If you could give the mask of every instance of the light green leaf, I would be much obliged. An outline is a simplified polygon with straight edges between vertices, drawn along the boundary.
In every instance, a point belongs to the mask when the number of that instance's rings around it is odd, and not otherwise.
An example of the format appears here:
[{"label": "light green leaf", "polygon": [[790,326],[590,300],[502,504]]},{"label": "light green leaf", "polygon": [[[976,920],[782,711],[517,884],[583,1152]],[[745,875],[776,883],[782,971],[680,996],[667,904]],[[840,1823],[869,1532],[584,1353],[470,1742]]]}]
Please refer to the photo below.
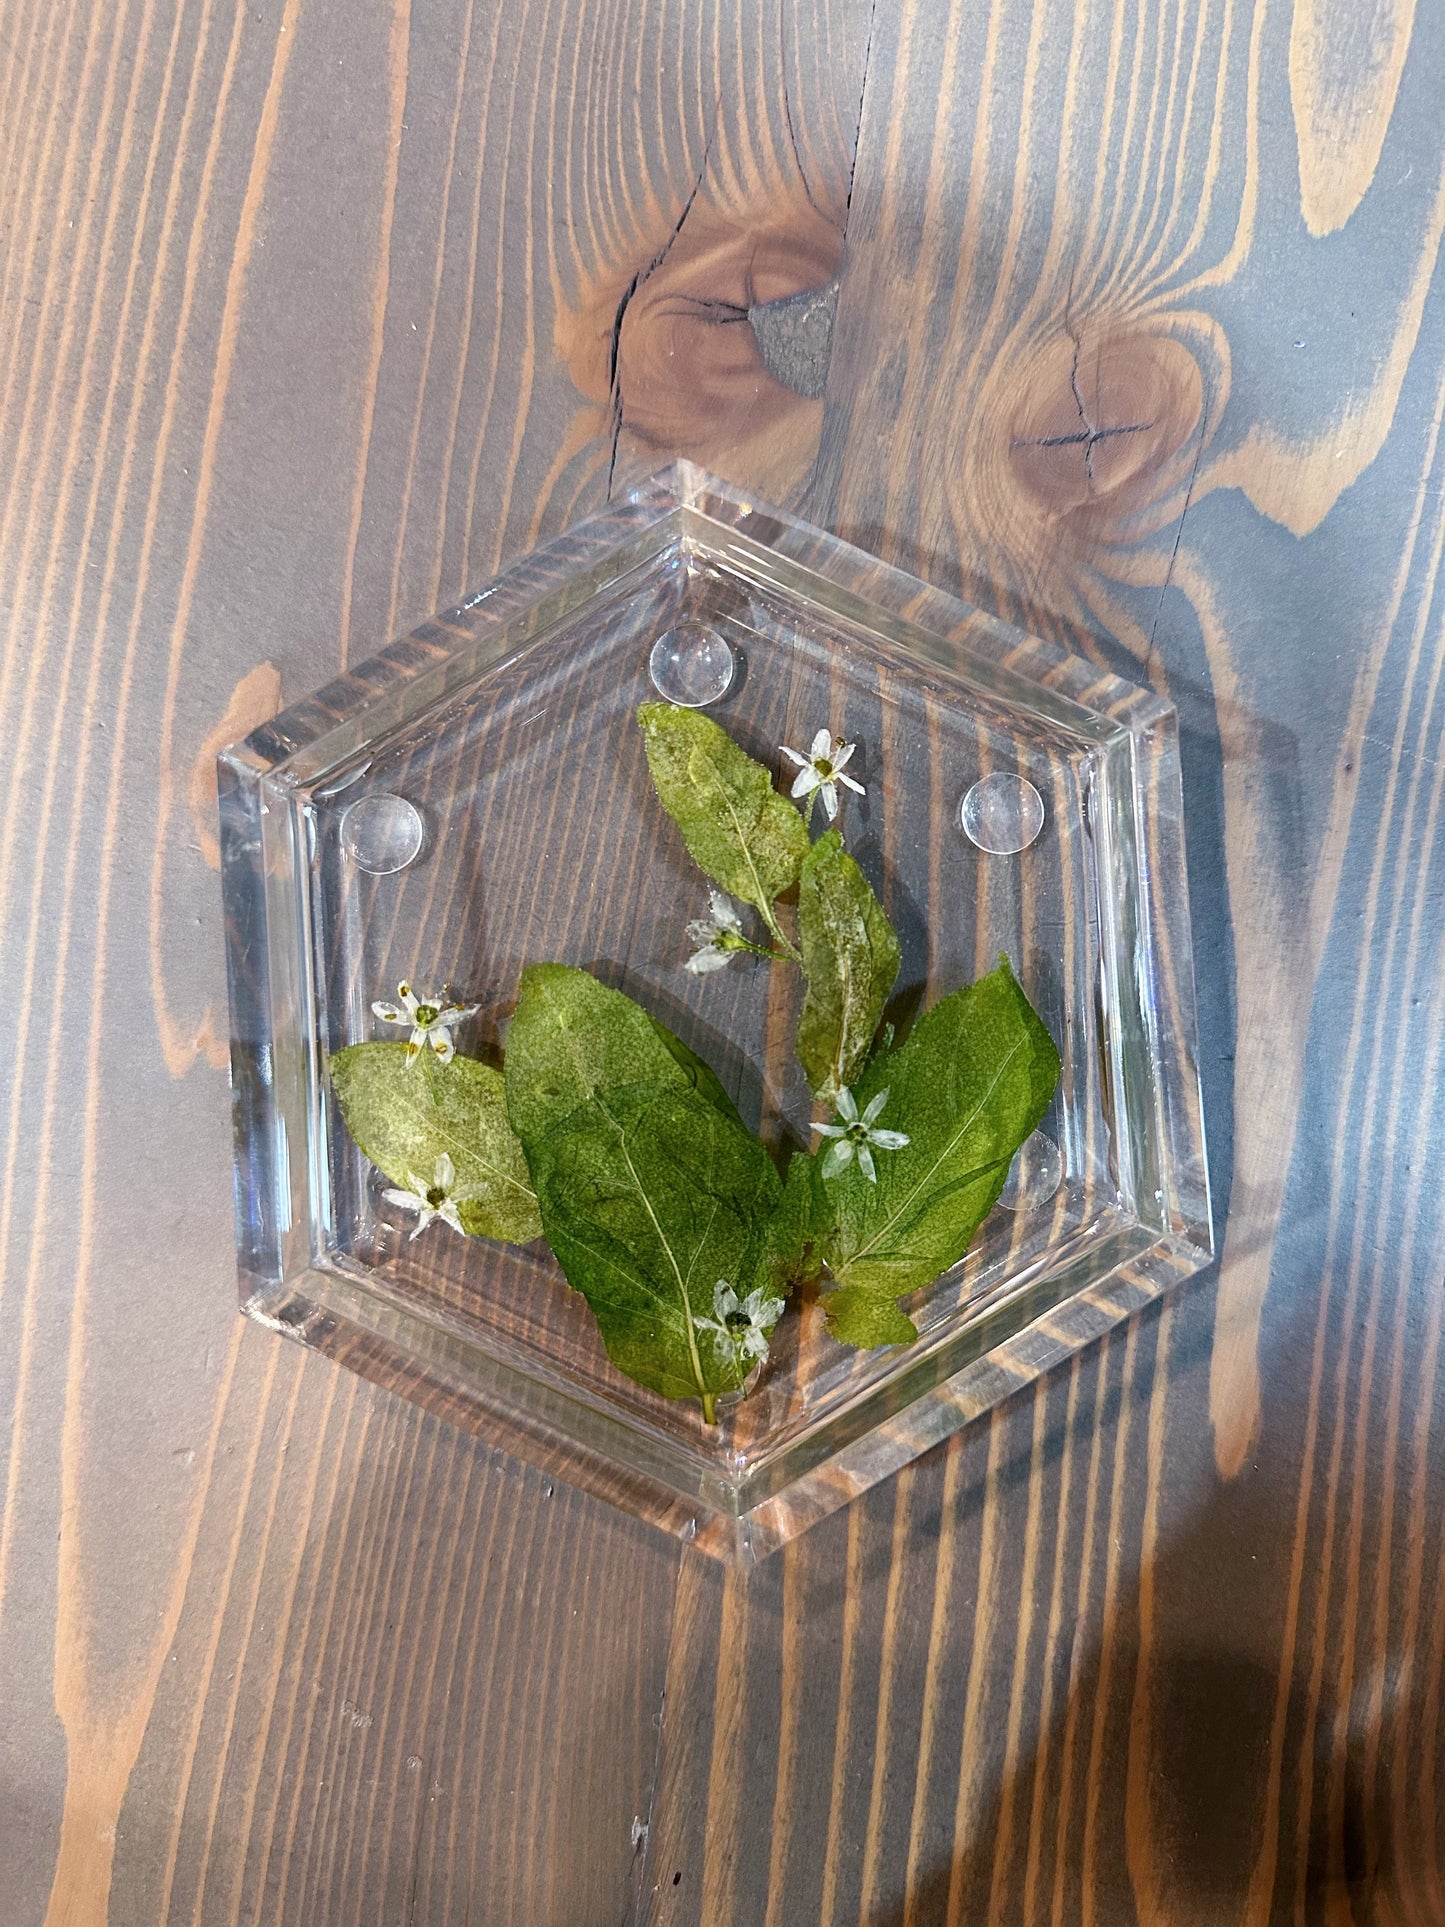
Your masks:
[{"label": "light green leaf", "polygon": [[346,1047],[330,1058],[331,1081],[348,1128],[363,1153],[398,1187],[429,1181],[441,1154],[450,1155],[456,1174],[453,1194],[464,1229],[472,1235],[525,1244],[540,1237],[543,1229],[522,1148],[507,1119],[502,1073],[489,1064],[458,1054],[445,1066],[428,1050],[408,1064],[405,1042],[369,1042]]},{"label": "light green leaf", "polygon": [[725,892],[756,907],[782,942],[773,909],[775,900],[795,884],[811,844],[801,813],[774,788],[771,771],[747,755],[718,724],[694,710],[661,703],[645,703],[637,710],[652,776],[661,802],[676,823],[694,860]]},{"label": "light green leaf", "polygon": [[629,1376],[667,1397],[699,1397],[710,1419],[717,1394],[739,1388],[749,1368],[731,1343],[708,1330],[717,1283],[725,1279],[742,1299],[760,1285],[769,1300],[781,1299],[766,1267],[766,1234],[783,1190],[766,1148],[742,1125],[714,1079],[698,1076],[698,1061],[630,1000],[563,966],[534,966],[524,973],[521,998],[508,1037],[506,1078],[509,1111],[518,1129],[538,1196],[545,1233],[570,1283],[589,1300],[612,1361]]},{"label": "light green leaf", "polygon": [[828,1100],[853,1081],[864,1062],[898,972],[901,957],[897,938],[874,892],[836,830],[830,830],[810,849],[800,875],[798,930],[807,987],[797,1035],[796,1051],[814,1091]]},{"label": "light green leaf", "polygon": [[[529,965],[521,975],[519,1002],[507,1032],[505,1055],[506,1100],[512,1125],[524,1142],[536,1139],[600,1090],[642,1083],[693,1091],[707,1082],[694,1055],[630,998],[605,986],[584,970],[557,963]],[[724,1094],[714,1078],[702,1093],[714,1101]]]},{"label": "light green leaf", "polygon": [[824,1298],[838,1336],[855,1343],[900,1343],[909,1336],[898,1323],[895,1337],[851,1336],[885,1331],[901,1297],[932,1282],[959,1259],[999,1195],[1015,1152],[1042,1119],[1060,1075],[1057,1049],[1004,959],[990,975],[946,997],[922,1018],[904,1045],[871,1059],[853,1093],[860,1107],[885,1088],[889,1098],[876,1124],[909,1134],[907,1146],[874,1154],[878,1181],[870,1183],[855,1160],[825,1182],[833,1216],[824,1251],[838,1289]]},{"label": "light green leaf", "polygon": [[832,1334],[843,1343],[861,1349],[909,1343],[918,1337],[917,1327],[888,1293],[857,1285],[842,1287],[826,1294],[823,1301]]}]

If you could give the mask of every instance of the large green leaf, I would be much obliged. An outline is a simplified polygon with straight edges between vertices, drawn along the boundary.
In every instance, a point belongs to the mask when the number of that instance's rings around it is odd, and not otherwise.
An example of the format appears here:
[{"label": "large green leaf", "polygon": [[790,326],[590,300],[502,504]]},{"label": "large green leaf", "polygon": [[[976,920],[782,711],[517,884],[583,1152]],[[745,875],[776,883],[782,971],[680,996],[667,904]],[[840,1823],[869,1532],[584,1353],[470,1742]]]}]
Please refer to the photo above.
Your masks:
[{"label": "large green leaf", "polygon": [[1015,1152],[1039,1123],[1058,1085],[1059,1059],[1053,1042],[1004,959],[995,970],[973,985],[946,996],[919,1021],[906,1043],[871,1060],[854,1091],[861,1108],[881,1089],[889,1095],[876,1124],[908,1133],[907,1147],[876,1153],[877,1183],[870,1183],[855,1160],[825,1182],[832,1210],[824,1251],[837,1288],[824,1299],[838,1337],[855,1344],[897,1343],[917,1334],[896,1301],[929,1283],[958,1260],[997,1199]]},{"label": "large green leaf", "polygon": [[644,703],[638,712],[651,773],[661,802],[676,823],[694,860],[725,892],[756,907],[777,934],[773,903],[796,883],[810,844],[801,813],[774,788],[771,771],[747,755],[715,722],[695,710],[662,703]]},{"label": "large green leaf", "polygon": [[699,1397],[709,1418],[717,1394],[739,1388],[750,1366],[731,1343],[708,1329],[718,1281],[726,1281],[741,1300],[760,1287],[771,1303],[784,1295],[769,1279],[766,1238],[783,1192],[766,1147],[743,1126],[715,1078],[640,1007],[577,970],[547,965],[528,968],[508,1038],[506,1077],[508,1107],[524,1147],[549,1242],[570,1283],[588,1299],[613,1362],[631,1377],[667,1397]]},{"label": "large green leaf", "polygon": [[502,1073],[489,1064],[458,1054],[445,1066],[429,1051],[408,1062],[405,1042],[369,1042],[343,1048],[330,1059],[331,1081],[349,1131],[363,1152],[396,1186],[428,1183],[443,1152],[451,1157],[456,1175],[452,1194],[465,1230],[472,1235],[525,1244],[541,1236],[542,1225],[521,1144],[508,1122]]},{"label": "large green leaf", "polygon": [[815,1092],[827,1100],[852,1083],[865,1060],[900,966],[898,940],[874,892],[836,830],[829,830],[810,850],[800,874],[798,930],[807,987],[797,1035],[797,1054]]},{"label": "large green leaf", "polygon": [[612,1361],[629,1376],[667,1397],[700,1397],[708,1413],[715,1395],[739,1388],[748,1366],[697,1321],[711,1317],[717,1282],[732,1284],[740,1299],[765,1282],[762,1239],[782,1187],[763,1145],[697,1094],[641,1085],[601,1092],[527,1148],[546,1235],[570,1283],[587,1297]]}]

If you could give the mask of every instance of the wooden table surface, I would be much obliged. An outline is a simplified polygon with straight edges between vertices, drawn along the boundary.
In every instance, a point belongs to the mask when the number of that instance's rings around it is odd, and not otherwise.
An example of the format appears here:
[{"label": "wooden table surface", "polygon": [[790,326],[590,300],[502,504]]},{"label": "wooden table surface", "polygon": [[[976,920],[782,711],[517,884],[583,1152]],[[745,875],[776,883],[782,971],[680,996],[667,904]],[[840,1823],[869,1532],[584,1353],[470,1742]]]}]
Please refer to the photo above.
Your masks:
[{"label": "wooden table surface", "polygon": [[[4,1169],[0,1200],[0,1927],[371,1927],[1071,1924],[1445,1921],[1441,1081],[1445,907],[1444,294],[1445,8],[1406,0],[41,0],[37,0],[0,4],[0,537]],[[1206,1103],[1221,1264],[743,1579],[235,1316],[225,1002],[211,763],[216,747],[463,591],[676,451],[1170,695],[1181,709]],[[839,278],[830,354],[825,322],[771,304]]]}]

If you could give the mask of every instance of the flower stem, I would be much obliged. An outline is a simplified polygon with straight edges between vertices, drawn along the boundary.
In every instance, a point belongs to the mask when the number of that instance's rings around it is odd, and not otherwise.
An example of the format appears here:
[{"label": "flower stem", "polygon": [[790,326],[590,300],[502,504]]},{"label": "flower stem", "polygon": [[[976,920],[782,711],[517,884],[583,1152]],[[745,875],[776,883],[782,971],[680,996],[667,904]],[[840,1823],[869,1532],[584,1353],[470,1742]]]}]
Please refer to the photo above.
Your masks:
[{"label": "flower stem", "polygon": [[711,1425],[716,1424],[716,1414],[715,1393],[704,1391],[700,1393],[704,1423]]},{"label": "flower stem", "polygon": [[754,943],[744,940],[738,940],[732,947],[772,961],[791,961],[795,959],[790,952],[769,948],[768,946]]},{"label": "flower stem", "polygon": [[[795,963],[801,963],[801,954],[790,941],[778,923],[772,909],[762,908],[761,914],[768,928],[780,946],[783,957]],[[772,955],[764,950],[761,954]]]}]

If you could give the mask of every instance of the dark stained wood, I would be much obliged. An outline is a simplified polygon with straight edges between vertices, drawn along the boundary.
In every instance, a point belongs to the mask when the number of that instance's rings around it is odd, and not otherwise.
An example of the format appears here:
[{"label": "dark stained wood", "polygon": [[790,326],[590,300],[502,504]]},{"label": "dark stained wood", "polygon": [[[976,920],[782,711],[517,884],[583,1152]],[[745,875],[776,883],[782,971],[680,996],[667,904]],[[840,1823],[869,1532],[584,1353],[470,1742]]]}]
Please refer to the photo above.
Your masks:
[{"label": "dark stained wood", "polygon": [[[9,1025],[0,1214],[0,1917],[31,1923],[797,1923],[1436,1922],[1445,1917],[1440,1696],[1445,1657],[1439,1168],[1443,421],[1441,14],[1406,0],[1150,0],[746,0],[354,0],[126,0],[66,7],[12,0],[0,36],[0,334],[1,954]],[[1170,694],[1185,723],[1192,898],[1221,1268],[741,1579],[233,1317],[218,887],[207,773],[216,745],[333,674],[676,451]],[[841,276],[825,396],[786,387],[746,312]]]},{"label": "dark stained wood", "polygon": [[[678,1610],[743,1700],[665,1750],[659,1800],[674,1866],[655,1865],[655,1920],[1433,1920],[1439,1914],[1438,1651],[1421,1630],[1440,1621],[1439,1264],[1437,1202],[1413,1174],[1438,1134],[1438,787],[1440,314],[1421,305],[1441,236],[1441,149],[1413,77],[1443,46],[1419,21],[1409,64],[1395,58],[1404,16],[1381,23],[1398,97],[1337,56],[1343,11],[1296,9],[1293,41],[1255,10],[904,6],[875,20],[821,453],[803,505],[846,535],[1170,692],[1183,711],[1212,1166],[1226,1238],[1218,1287],[1194,1290],[813,1535],[745,1595],[700,1572]],[[1323,85],[1356,95],[1351,137],[1327,155],[1305,128]],[[1387,237],[1369,215],[1381,179],[1420,181]],[[1350,311],[1373,347],[1367,374],[1332,333]],[[672,1676],[706,1704],[711,1675],[675,1650]],[[1383,149],[1353,126],[1394,112]]]}]

